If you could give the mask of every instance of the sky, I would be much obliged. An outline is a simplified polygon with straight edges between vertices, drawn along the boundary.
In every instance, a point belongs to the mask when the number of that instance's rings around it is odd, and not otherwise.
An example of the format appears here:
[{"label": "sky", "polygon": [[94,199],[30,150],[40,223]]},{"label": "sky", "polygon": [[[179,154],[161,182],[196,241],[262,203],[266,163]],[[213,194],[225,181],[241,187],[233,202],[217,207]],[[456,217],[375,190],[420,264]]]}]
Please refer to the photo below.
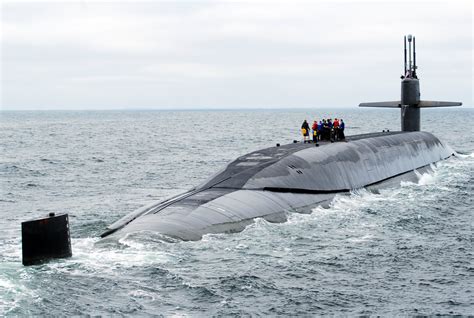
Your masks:
[{"label": "sky", "polygon": [[416,35],[418,73],[422,99],[460,101],[467,107],[473,107],[473,2],[469,0],[431,1],[414,0],[410,1],[297,1],[260,0],[248,1],[123,1],[101,0],[64,1],[2,0],[1,5],[0,110],[91,109],[171,109],[322,108],[355,107],[361,102],[397,100],[400,94],[400,76],[403,71],[403,35],[410,34]]}]

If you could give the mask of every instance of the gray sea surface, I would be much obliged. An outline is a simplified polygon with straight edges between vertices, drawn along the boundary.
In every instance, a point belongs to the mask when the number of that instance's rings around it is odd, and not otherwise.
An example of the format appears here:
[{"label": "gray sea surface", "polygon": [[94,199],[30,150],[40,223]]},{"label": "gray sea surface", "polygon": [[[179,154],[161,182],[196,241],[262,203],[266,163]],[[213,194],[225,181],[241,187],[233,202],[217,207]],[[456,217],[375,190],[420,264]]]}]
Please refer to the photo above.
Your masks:
[{"label": "gray sea surface", "polygon": [[[12,316],[129,315],[149,316],[336,315],[474,315],[473,199],[474,189],[474,108],[422,110],[422,128],[436,135],[456,151],[458,155],[433,166],[434,172],[419,176],[418,183],[402,182],[400,186],[375,193],[360,189],[349,194],[336,196],[329,208],[316,207],[308,214],[291,214],[287,223],[274,224],[258,218],[241,233],[208,235],[198,242],[164,242],[151,235],[137,235],[121,240],[117,246],[103,246],[97,243],[106,226],[141,206],[170,197],[197,185],[230,161],[248,152],[298,139],[302,120],[326,117],[342,117],[347,124],[346,135],[400,128],[399,113],[396,109],[349,109],[186,111],[62,111],[0,112],[0,315]],[[69,213],[72,233],[73,257],[29,267],[21,265],[21,222],[50,213]]]}]

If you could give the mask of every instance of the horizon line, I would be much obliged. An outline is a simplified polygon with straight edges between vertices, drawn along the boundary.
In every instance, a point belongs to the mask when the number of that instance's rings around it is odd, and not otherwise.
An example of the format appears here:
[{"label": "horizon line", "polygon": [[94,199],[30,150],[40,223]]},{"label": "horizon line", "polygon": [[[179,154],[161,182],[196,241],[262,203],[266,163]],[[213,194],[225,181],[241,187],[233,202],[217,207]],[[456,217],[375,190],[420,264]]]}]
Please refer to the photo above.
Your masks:
[{"label": "horizon line", "polygon": [[[26,111],[24,112],[41,111],[242,111],[277,110],[315,110],[322,109],[320,110],[337,109],[351,109],[360,108],[357,106],[340,106],[336,107],[332,106],[327,106],[323,107],[254,107],[236,108],[232,107],[226,108],[225,107],[219,108],[210,107],[184,108],[69,108],[71,109],[63,108],[54,108],[40,109],[36,108],[26,109],[0,108],[0,112],[19,112]],[[453,109],[474,108],[474,106],[461,105],[461,107],[449,108],[447,109]]]}]

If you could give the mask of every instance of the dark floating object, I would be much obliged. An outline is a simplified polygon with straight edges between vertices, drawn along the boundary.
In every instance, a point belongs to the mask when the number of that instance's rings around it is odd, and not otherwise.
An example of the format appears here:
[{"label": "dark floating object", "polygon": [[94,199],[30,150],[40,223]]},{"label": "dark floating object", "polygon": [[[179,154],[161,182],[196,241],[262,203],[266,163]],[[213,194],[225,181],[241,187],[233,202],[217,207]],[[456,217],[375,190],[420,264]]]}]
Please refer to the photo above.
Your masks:
[{"label": "dark floating object", "polygon": [[409,35],[405,44],[405,62],[401,85],[401,99],[396,101],[369,103],[361,103],[360,107],[382,107],[399,108],[401,112],[401,132],[382,132],[348,136],[342,142],[322,141],[314,147],[311,143],[303,143],[296,140],[291,143],[259,150],[244,155],[231,162],[222,170],[197,187],[167,200],[143,207],[127,215],[109,226],[101,236],[108,240],[116,240],[126,235],[145,231],[181,240],[198,240],[208,233],[231,233],[241,231],[256,218],[263,218],[269,222],[285,222],[288,211],[306,213],[314,206],[327,204],[339,193],[346,193],[363,187],[376,191],[380,188],[398,186],[402,180],[418,180],[415,171],[423,172],[431,170],[429,165],[452,156],[452,150],[432,134],[420,131],[420,109],[428,107],[461,106],[460,102],[420,101],[419,80],[416,73],[415,38]]},{"label": "dark floating object", "polygon": [[68,217],[67,214],[56,215],[51,212],[47,218],[38,219],[22,222],[22,263],[26,266],[40,264],[51,259],[71,257],[72,255]]},{"label": "dark floating object", "polygon": [[280,143],[278,143],[277,142],[276,147],[280,147]]}]

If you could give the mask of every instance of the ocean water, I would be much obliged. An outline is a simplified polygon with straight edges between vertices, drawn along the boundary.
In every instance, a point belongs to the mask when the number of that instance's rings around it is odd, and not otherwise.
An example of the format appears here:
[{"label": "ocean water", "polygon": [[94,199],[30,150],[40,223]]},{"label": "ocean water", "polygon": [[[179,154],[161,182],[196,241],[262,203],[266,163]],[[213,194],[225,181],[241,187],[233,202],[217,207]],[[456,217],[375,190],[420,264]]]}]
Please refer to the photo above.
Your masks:
[{"label": "ocean water", "polygon": [[[459,154],[433,166],[434,172],[419,176],[418,183],[403,182],[399,187],[374,193],[361,189],[347,195],[337,195],[329,208],[316,207],[308,214],[291,214],[287,223],[275,224],[258,219],[241,233],[206,235],[203,240],[195,242],[164,242],[152,235],[133,235],[112,246],[97,245],[98,237],[108,224],[141,206],[177,194],[198,184],[234,158],[251,151],[300,138],[299,130],[302,120],[324,117],[344,117],[348,135],[375,131],[399,129],[399,113],[395,110],[352,109],[330,110],[132,111],[100,111],[0,112],[0,315],[12,316],[39,315],[67,316],[71,315],[210,316],[275,315],[435,315],[474,314],[473,200],[474,188],[474,112],[473,108],[422,110],[422,128],[435,134]],[[69,213],[72,236],[73,257],[30,267],[21,266],[20,222],[50,213]]]}]

